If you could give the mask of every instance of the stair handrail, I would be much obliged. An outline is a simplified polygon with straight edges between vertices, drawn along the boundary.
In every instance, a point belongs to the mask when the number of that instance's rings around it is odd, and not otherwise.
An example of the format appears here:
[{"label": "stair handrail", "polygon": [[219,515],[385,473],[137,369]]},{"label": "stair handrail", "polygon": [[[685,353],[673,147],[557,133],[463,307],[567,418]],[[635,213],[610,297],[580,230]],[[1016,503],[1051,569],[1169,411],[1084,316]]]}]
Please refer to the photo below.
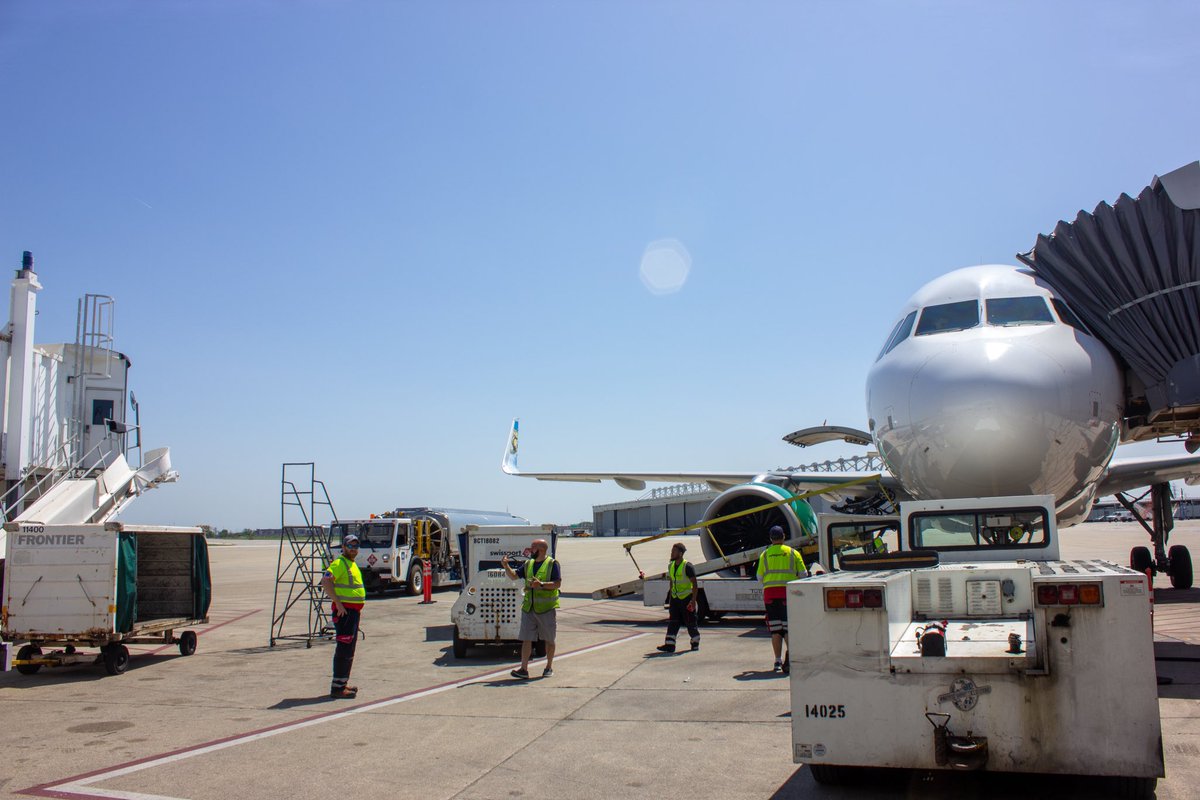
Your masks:
[{"label": "stair handrail", "polygon": [[[104,464],[102,460],[92,467],[81,467],[93,454],[97,454],[107,441],[107,437],[99,442],[76,462],[65,466],[54,467],[30,487],[29,491],[8,497],[22,487],[22,482],[18,481],[0,497],[0,506],[2,510],[4,521],[11,521],[12,506],[36,490],[38,498],[44,497],[66,480],[85,475],[97,466]],[[64,448],[70,448],[74,446],[73,436],[67,439],[56,449],[55,453]],[[43,484],[54,477],[50,485],[43,488]]]}]

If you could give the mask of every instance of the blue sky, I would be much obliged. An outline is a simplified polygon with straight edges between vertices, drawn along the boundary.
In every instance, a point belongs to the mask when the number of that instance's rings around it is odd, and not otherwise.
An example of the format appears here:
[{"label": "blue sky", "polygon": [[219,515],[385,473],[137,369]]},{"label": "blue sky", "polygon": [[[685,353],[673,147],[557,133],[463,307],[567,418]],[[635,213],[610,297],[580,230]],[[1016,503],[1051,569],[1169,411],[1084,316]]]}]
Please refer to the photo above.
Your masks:
[{"label": "blue sky", "polygon": [[[76,298],[89,291],[116,297],[118,348],[130,355],[148,445],[170,445],[182,482],[138,500],[128,519],[237,528],[277,525],[281,461],[314,461],[342,517],[419,503],[509,510],[539,522],[589,519],[592,505],[636,496],[611,485],[555,485],[504,477],[498,467],[510,419],[521,416],[524,469],[766,469],[850,453],[831,445],[799,451],[779,437],[814,423],[865,425],[863,380],[900,304],[929,278],[964,265],[1013,261],[1056,223],[1199,157],[1198,10],[1192,3],[734,3],[32,2],[10,0],[0,8],[0,92],[6,112],[0,138],[0,258],[16,269],[22,249],[34,251],[41,282],[38,341],[73,340]],[[638,274],[648,244],[675,239],[691,258],[687,279],[676,293],[652,293]]]}]

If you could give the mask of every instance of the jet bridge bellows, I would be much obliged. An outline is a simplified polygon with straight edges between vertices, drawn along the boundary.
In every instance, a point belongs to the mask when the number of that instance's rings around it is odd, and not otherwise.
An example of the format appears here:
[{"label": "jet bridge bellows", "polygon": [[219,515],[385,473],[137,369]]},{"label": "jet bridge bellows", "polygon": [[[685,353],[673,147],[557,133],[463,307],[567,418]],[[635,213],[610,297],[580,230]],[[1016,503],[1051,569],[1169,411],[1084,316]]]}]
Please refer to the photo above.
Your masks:
[{"label": "jet bridge bellows", "polygon": [[1125,361],[1131,370],[1126,407],[1129,439],[1194,434],[1200,429],[1200,162],[1195,162],[1157,178],[1135,198],[1123,194],[1113,205],[1101,202],[1091,214],[1081,211],[1073,222],[1060,221],[1050,236],[1039,235],[1033,250],[1017,257],[1056,289],[1087,326]]}]

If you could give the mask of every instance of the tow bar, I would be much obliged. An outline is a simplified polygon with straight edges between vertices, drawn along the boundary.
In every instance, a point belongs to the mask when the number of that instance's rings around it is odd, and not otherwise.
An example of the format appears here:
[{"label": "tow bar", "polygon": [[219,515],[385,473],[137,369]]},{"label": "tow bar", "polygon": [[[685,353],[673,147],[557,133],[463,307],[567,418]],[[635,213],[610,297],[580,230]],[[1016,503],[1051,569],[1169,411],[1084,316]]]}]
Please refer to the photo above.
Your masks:
[{"label": "tow bar", "polygon": [[938,766],[946,766],[958,770],[977,770],[986,766],[988,755],[987,737],[974,736],[969,732],[964,736],[952,734],[947,727],[951,717],[945,713],[928,712],[924,715],[934,727],[934,741],[935,761]]}]

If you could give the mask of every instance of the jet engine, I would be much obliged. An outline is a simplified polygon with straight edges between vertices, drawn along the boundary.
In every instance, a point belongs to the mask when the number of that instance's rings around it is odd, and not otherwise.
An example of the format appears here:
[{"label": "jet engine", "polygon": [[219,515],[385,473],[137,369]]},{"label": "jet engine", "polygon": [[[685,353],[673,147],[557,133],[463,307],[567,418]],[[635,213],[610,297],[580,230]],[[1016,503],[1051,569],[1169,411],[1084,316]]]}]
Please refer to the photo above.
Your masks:
[{"label": "jet engine", "polygon": [[[783,527],[789,539],[815,535],[817,528],[816,516],[809,504],[802,499],[786,503],[707,526],[708,533],[699,530],[705,560],[717,559],[721,556],[768,545],[770,528],[776,525]],[[703,517],[704,522],[791,498],[793,493],[773,484],[753,482],[735,486],[722,493],[710,504]],[[739,573],[737,569],[725,571],[731,576]]]}]

